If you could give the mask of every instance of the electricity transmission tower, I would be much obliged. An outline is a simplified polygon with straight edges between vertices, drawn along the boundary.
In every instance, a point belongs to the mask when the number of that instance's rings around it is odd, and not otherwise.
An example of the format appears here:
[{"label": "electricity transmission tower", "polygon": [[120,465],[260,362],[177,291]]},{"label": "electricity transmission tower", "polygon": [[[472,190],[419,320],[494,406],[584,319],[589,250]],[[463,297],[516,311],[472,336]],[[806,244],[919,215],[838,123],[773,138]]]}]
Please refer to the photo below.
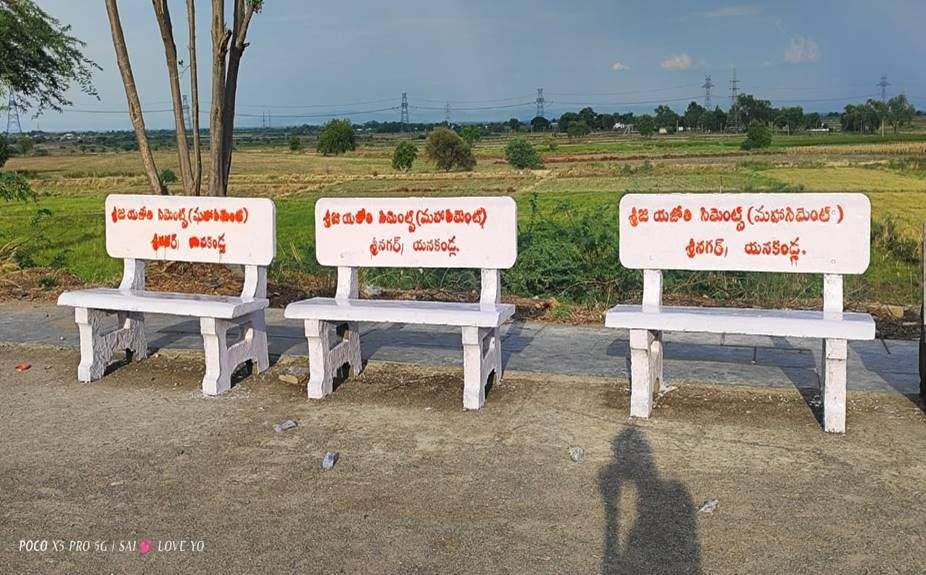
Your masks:
[{"label": "electricity transmission tower", "polygon": [[409,116],[407,95],[406,91],[402,93],[401,104],[400,122],[402,125],[402,129],[403,133],[408,131],[409,120]]},{"label": "electricity transmission tower", "polygon": [[543,88],[537,88],[536,109],[536,117],[545,117],[545,113],[544,108],[545,99],[543,95]]},{"label": "electricity transmission tower", "polygon": [[731,110],[734,114],[733,127],[735,131],[739,131],[739,108],[737,104],[738,90],[738,85],[740,81],[737,79],[735,67],[733,68],[732,77],[730,81],[731,91]]},{"label": "electricity transmission tower", "polygon": [[190,108],[188,99],[188,95],[184,94],[182,97],[182,107],[184,118],[185,116],[186,127],[190,128],[192,125],[190,113]]},{"label": "electricity transmission tower", "polygon": [[886,101],[887,97],[886,89],[890,84],[887,79],[887,75],[882,74],[880,80],[876,85],[880,87],[880,97],[882,102]]},{"label": "electricity transmission tower", "polygon": [[448,127],[450,126],[451,111],[449,101],[445,104],[444,115],[444,120]]},{"label": "electricity transmission tower", "polygon": [[706,75],[704,84],[701,86],[705,91],[704,101],[704,105],[705,109],[710,110],[711,106],[711,90],[714,86],[711,79],[711,75]]},{"label": "electricity transmission tower", "polygon": [[9,135],[14,128],[16,134],[22,134],[22,130],[20,120],[17,101],[15,93],[11,90],[9,94],[7,112],[6,135]]}]

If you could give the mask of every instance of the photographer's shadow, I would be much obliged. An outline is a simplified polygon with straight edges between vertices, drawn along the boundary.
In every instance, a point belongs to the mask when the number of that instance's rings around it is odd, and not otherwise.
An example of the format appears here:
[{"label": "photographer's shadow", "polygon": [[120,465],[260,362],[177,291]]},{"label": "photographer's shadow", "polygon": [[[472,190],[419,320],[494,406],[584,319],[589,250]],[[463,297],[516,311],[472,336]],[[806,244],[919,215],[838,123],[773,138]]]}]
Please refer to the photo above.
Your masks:
[{"label": "photographer's shadow", "polygon": [[[636,428],[629,428],[618,435],[612,443],[613,459],[599,474],[599,485],[606,518],[604,549],[601,572],[607,574],[646,574],[655,573],[700,574],[700,555],[694,506],[686,487],[679,482],[663,480],[654,464],[649,445],[642,431]],[[626,498],[635,496],[635,502],[631,504]],[[635,509],[635,513],[626,513],[627,508]]]}]

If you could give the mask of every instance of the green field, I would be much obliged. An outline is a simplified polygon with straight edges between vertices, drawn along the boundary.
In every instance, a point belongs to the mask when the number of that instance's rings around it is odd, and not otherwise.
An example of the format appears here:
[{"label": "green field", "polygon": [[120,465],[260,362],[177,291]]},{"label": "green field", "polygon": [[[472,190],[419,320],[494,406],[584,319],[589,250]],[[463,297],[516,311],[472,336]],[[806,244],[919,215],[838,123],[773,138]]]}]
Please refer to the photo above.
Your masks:
[{"label": "green field", "polygon": [[[519,264],[503,276],[507,293],[525,297],[553,298],[566,304],[594,309],[639,297],[641,275],[617,265],[617,203],[625,192],[812,191],[861,191],[871,198],[875,231],[871,267],[865,275],[847,282],[847,299],[853,302],[875,302],[919,306],[918,240],[926,216],[926,134],[916,133],[885,137],[834,134],[777,136],[770,149],[751,153],[739,151],[740,136],[666,136],[651,138],[603,136],[572,142],[561,136],[551,151],[539,136],[532,138],[544,155],[545,169],[530,171],[515,170],[503,162],[503,140],[489,138],[476,147],[478,162],[475,172],[438,172],[420,159],[410,173],[396,173],[390,166],[392,140],[365,142],[357,151],[340,157],[323,157],[311,152],[294,153],[280,147],[244,147],[235,152],[230,194],[273,197],[278,207],[278,256],[270,277],[282,282],[296,274],[328,275],[314,261],[312,212],[315,200],[323,196],[512,195],[519,204]],[[26,173],[39,196],[35,202],[6,204],[0,218],[0,252],[5,270],[27,267],[61,268],[92,284],[112,284],[121,273],[121,263],[104,255],[102,204],[106,194],[148,191],[138,155],[134,153],[59,154],[52,150],[51,156],[11,158],[6,167]],[[713,302],[742,301],[766,305],[813,305],[820,294],[821,278],[770,274],[718,274],[670,273],[667,280],[668,295],[683,299],[706,298]],[[467,292],[476,285],[473,273],[369,270],[363,279],[369,284],[405,289],[428,288]],[[175,153],[158,151],[158,167],[177,170]]]}]

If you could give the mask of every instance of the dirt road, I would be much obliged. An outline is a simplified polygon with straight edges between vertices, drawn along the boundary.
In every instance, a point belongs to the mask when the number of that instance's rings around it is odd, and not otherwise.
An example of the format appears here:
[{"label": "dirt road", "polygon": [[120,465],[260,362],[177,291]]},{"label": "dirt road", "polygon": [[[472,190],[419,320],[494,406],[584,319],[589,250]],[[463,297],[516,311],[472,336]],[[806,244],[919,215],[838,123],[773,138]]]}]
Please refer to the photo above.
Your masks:
[{"label": "dirt road", "polygon": [[[926,418],[918,405],[903,396],[850,392],[847,436],[825,435],[798,391],[686,385],[664,397],[650,421],[629,421],[627,381],[512,373],[493,389],[482,412],[461,410],[461,374],[454,370],[375,363],[324,401],[306,401],[303,388],[279,381],[279,365],[263,376],[246,378],[226,396],[208,399],[199,394],[202,360],[194,353],[169,353],[119,369],[93,385],[76,383],[77,350],[0,345],[0,573],[920,573],[926,570]],[[325,450],[339,451],[340,460],[330,472],[319,467]],[[299,427],[276,434],[273,423],[294,418]],[[568,449],[584,447],[584,461],[572,463]],[[697,512],[711,498],[720,502],[713,514]],[[33,366],[20,374],[13,367],[24,360]]]}]

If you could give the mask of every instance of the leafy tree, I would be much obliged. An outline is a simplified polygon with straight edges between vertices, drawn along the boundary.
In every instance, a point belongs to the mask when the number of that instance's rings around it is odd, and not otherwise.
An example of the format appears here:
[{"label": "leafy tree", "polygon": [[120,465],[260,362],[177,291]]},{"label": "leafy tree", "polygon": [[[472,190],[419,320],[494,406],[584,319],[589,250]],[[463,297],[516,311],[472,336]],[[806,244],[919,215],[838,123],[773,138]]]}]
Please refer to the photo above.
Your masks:
[{"label": "leafy tree", "polygon": [[905,95],[901,94],[890,99],[887,103],[887,120],[895,133],[902,127],[911,123],[916,113],[914,106],[910,103]]},{"label": "leafy tree", "polygon": [[748,126],[755,120],[767,123],[773,120],[775,112],[770,101],[757,99],[752,94],[740,94],[731,110],[731,116],[738,110],[739,112],[739,121],[744,125]]},{"label": "leafy tree", "polygon": [[418,151],[417,148],[411,141],[403,140],[396,147],[393,154],[392,165],[394,170],[410,171],[414,162],[417,158]]},{"label": "leafy tree", "polygon": [[670,131],[674,131],[679,123],[679,117],[677,113],[669,107],[665,105],[660,105],[655,110],[655,126],[658,128],[664,128]]},{"label": "leafy tree", "polygon": [[29,154],[32,150],[34,146],[34,141],[29,137],[24,135],[17,138],[17,147],[19,153],[25,155]]},{"label": "leafy tree", "polygon": [[801,129],[805,126],[805,121],[803,108],[798,105],[793,107],[784,107],[779,110],[774,120],[774,124],[780,128],[785,128],[789,131]]},{"label": "leafy tree", "polygon": [[719,106],[713,111],[706,111],[702,116],[702,125],[703,129],[709,132],[717,132],[721,131],[726,127],[727,115]]},{"label": "leafy tree", "polygon": [[687,129],[692,129],[702,127],[702,117],[706,111],[704,107],[693,100],[688,106],[684,114],[684,124]]},{"label": "leafy tree", "polygon": [[473,146],[482,139],[483,133],[482,127],[478,125],[468,125],[461,127],[459,131],[460,135],[468,145]]},{"label": "leafy tree", "polygon": [[521,125],[521,121],[516,118],[510,118],[506,124],[511,131],[517,132]]},{"label": "leafy tree", "polygon": [[549,129],[551,124],[549,120],[542,116],[537,116],[532,119],[530,123],[532,130],[537,131],[545,131]]},{"label": "leafy tree", "polygon": [[857,105],[849,104],[845,106],[844,111],[840,117],[841,126],[843,131],[866,132],[871,132],[879,128],[881,121],[877,111],[867,103]]},{"label": "leafy tree", "polygon": [[568,134],[570,125],[580,119],[577,113],[572,112],[568,112],[561,115],[558,121],[558,130]]},{"label": "leafy tree", "polygon": [[295,152],[301,151],[303,148],[303,143],[301,139],[298,134],[292,134],[289,139],[289,147],[290,151]]},{"label": "leafy tree", "polygon": [[614,125],[616,122],[615,116],[612,114],[602,113],[604,114],[598,114],[596,118],[594,127],[599,130],[605,131],[609,131],[613,130]]},{"label": "leafy tree", "polygon": [[641,115],[636,120],[635,125],[638,131],[642,136],[647,137],[651,136],[656,131],[656,124],[654,118],[649,115]]},{"label": "leafy tree", "polygon": [[590,128],[597,125],[597,118],[598,114],[590,107],[586,107],[579,110],[578,115],[579,119],[583,120]]},{"label": "leafy tree", "polygon": [[519,169],[542,167],[543,162],[540,156],[532,144],[526,138],[518,137],[511,140],[507,145],[505,151],[506,161],[511,165]]},{"label": "leafy tree", "polygon": [[570,122],[568,126],[567,133],[570,138],[576,138],[585,136],[590,133],[590,128],[586,121],[582,119],[577,119],[577,120]]},{"label": "leafy tree", "polygon": [[815,112],[805,115],[803,119],[803,127],[806,129],[811,129],[818,128],[822,125],[822,120],[820,114]]},{"label": "leafy tree", "polygon": [[765,148],[771,144],[772,138],[771,132],[765,123],[759,120],[753,120],[749,125],[747,129],[747,137],[741,145],[741,149],[747,150]]},{"label": "leafy tree", "polygon": [[425,144],[425,154],[440,169],[448,171],[456,167],[468,171],[474,169],[476,162],[472,149],[456,132],[445,127],[437,127],[429,134]]},{"label": "leafy tree", "polygon": [[316,146],[318,152],[326,156],[331,155],[339,155],[349,151],[355,150],[357,146],[355,133],[352,125],[350,121],[345,119],[332,119],[323,126],[319,134]]},{"label": "leafy tree", "polygon": [[69,88],[74,85],[87,94],[96,96],[96,92],[91,82],[92,70],[101,68],[83,55],[84,43],[70,34],[70,27],[62,24],[39,7],[31,0],[0,0],[0,87],[17,92],[17,104],[22,110],[29,109],[38,112],[48,109],[59,111],[72,103],[67,97]]}]

